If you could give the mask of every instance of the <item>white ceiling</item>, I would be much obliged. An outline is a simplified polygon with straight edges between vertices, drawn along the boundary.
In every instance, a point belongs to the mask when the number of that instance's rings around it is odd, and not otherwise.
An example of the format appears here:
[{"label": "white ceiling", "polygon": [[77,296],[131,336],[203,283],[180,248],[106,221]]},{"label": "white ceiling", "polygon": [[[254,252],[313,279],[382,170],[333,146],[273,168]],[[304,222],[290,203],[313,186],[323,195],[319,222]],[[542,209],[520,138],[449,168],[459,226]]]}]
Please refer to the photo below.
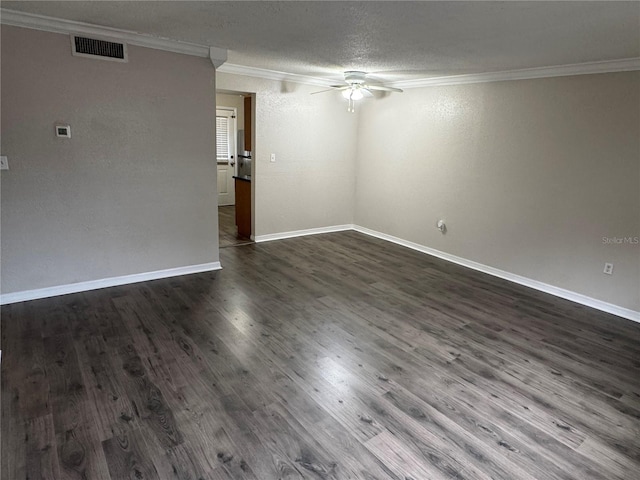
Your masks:
[{"label": "white ceiling", "polygon": [[2,1],[3,8],[102,25],[228,49],[230,63],[323,78],[337,78],[344,70],[354,69],[372,72],[380,79],[393,81],[430,77],[489,72],[640,57],[640,2],[327,2],[323,1],[307,2],[191,2],[187,1],[69,2],[24,2]]}]

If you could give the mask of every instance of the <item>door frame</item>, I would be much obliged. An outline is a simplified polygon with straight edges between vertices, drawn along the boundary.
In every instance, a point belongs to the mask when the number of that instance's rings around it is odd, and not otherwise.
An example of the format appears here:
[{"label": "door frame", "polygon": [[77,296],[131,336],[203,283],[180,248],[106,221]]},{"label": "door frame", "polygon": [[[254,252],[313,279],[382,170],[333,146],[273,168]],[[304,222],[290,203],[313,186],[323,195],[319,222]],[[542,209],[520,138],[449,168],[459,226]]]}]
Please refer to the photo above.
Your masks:
[{"label": "door frame", "polygon": [[260,180],[260,170],[258,166],[258,156],[260,145],[257,139],[257,129],[259,128],[257,120],[257,105],[261,100],[261,95],[252,89],[246,90],[241,89],[234,85],[235,81],[231,80],[223,80],[219,82],[216,78],[215,93],[225,95],[236,95],[244,97],[251,96],[251,130],[252,152],[251,181],[251,240],[255,240],[256,230],[256,217],[258,216],[256,187]]}]

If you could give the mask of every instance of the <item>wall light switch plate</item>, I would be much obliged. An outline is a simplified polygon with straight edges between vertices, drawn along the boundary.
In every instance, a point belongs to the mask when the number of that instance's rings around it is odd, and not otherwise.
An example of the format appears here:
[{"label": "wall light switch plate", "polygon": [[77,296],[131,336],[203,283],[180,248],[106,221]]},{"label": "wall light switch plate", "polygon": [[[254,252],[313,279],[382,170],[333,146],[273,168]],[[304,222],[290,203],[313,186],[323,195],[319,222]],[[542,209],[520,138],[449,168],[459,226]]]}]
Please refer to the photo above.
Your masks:
[{"label": "wall light switch plate", "polygon": [[9,170],[8,159],[8,157],[6,156],[0,156],[0,170]]},{"label": "wall light switch plate", "polygon": [[272,153],[270,157],[270,162],[275,162],[276,160],[276,154],[274,153]]}]

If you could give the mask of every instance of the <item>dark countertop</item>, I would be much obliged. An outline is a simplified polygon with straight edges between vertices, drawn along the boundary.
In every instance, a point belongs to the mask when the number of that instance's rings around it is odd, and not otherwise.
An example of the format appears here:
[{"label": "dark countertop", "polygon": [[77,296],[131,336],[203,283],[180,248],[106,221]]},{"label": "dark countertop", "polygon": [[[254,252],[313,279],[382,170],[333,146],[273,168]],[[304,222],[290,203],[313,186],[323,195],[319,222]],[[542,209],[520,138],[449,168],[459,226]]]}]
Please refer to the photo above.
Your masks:
[{"label": "dark countertop", "polygon": [[251,176],[233,176],[233,178],[239,180],[244,181],[251,182]]}]

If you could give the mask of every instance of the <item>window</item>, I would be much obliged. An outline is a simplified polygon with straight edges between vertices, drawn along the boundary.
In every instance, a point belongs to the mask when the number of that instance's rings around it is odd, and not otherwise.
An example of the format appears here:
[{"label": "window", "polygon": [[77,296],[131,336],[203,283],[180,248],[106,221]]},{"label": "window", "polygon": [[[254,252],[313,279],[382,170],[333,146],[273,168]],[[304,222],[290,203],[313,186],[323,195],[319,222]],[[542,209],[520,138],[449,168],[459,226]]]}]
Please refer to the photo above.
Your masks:
[{"label": "window", "polygon": [[230,143],[231,124],[230,126],[231,116],[220,116],[216,115],[216,160],[220,163],[228,163],[230,159],[230,153],[231,147]]}]

